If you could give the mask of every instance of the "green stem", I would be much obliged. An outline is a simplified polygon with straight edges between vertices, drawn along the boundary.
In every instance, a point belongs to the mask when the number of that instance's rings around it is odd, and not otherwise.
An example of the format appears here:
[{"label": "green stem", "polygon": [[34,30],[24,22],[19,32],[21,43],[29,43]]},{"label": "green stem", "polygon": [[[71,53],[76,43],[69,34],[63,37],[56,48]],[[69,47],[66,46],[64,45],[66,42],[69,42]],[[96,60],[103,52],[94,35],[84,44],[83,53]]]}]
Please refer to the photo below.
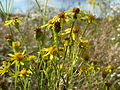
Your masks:
[{"label": "green stem", "polygon": [[21,37],[21,41],[23,41],[24,47],[27,52],[27,47],[26,43],[24,39],[24,36],[20,30],[20,29],[17,28],[17,29],[19,32]]},{"label": "green stem", "polygon": [[59,34],[54,31],[54,38],[55,44],[58,50],[59,46],[58,35]]},{"label": "green stem", "polygon": [[70,30],[70,35],[69,39],[70,37],[68,44],[70,42],[70,38],[71,39],[73,43],[72,32],[73,28],[76,21],[76,19],[75,19],[72,24],[71,31]]},{"label": "green stem", "polygon": [[24,90],[27,90],[27,86],[28,80],[25,76],[24,83]]},{"label": "green stem", "polygon": [[48,2],[48,0],[45,1],[45,2],[43,15],[43,24],[47,23],[46,22],[46,10]]},{"label": "green stem", "polygon": [[10,25],[9,24],[9,29],[12,36],[13,41],[14,41],[14,37],[13,32]]},{"label": "green stem", "polygon": [[35,0],[36,3],[40,11],[41,16],[43,17],[42,11],[39,3],[38,0]]},{"label": "green stem", "polygon": [[20,63],[16,61],[15,66],[15,90],[17,90],[17,82],[19,69],[20,66],[18,64]]},{"label": "green stem", "polygon": [[17,64],[15,64],[15,90],[17,89]]},{"label": "green stem", "polygon": [[1,8],[0,8],[5,14],[5,12],[2,2],[0,0],[0,4]]},{"label": "green stem", "polygon": [[68,42],[68,46],[66,46],[66,48],[64,56],[64,62],[67,54],[67,51],[69,47],[70,41],[71,38],[73,43],[72,35],[72,31],[76,20],[74,20],[72,24],[72,25],[69,38]]}]

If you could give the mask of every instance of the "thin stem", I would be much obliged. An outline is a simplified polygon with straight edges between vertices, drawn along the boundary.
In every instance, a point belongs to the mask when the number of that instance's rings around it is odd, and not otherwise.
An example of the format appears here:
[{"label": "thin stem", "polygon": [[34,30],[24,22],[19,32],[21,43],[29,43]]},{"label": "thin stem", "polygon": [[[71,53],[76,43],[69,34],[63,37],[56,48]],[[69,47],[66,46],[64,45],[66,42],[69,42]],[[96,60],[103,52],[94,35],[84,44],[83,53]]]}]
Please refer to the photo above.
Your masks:
[{"label": "thin stem", "polygon": [[17,90],[17,84],[18,74],[20,66],[18,64],[20,63],[16,61],[15,66],[15,90]]},{"label": "thin stem", "polygon": [[[74,25],[76,21],[76,19],[75,19],[72,24],[71,30],[70,33],[70,37],[68,38],[71,38],[73,42],[72,33],[72,32]],[[68,44],[70,41],[70,39],[69,40]]]},{"label": "thin stem", "polygon": [[53,33],[54,31],[54,38],[55,44],[58,50],[59,46],[58,36],[58,32],[57,34],[54,30]]},{"label": "thin stem", "polygon": [[2,2],[0,1],[1,10],[5,13],[5,12]]},{"label": "thin stem", "polygon": [[76,20],[74,21],[73,21],[71,29],[69,38],[68,42],[68,46],[66,46],[66,48],[64,56],[64,60],[65,60],[67,53],[67,51],[69,47],[70,40],[71,38],[73,42],[72,35],[72,31]]},{"label": "thin stem", "polygon": [[17,29],[19,32],[21,36],[21,40],[23,41],[25,50],[27,50],[27,46],[25,40],[24,41],[24,36],[18,27]]},{"label": "thin stem", "polygon": [[47,23],[46,22],[46,10],[48,2],[48,0],[45,1],[45,2],[43,15],[43,24]]},{"label": "thin stem", "polygon": [[24,82],[24,90],[27,90],[28,79],[25,77]]},{"label": "thin stem", "polygon": [[12,36],[13,41],[14,41],[14,37],[13,32],[10,25],[9,24],[9,29]]},{"label": "thin stem", "polygon": [[15,64],[15,90],[16,90],[17,86],[17,64]]},{"label": "thin stem", "polygon": [[40,11],[41,16],[43,16],[41,8],[39,3],[38,0],[35,0],[36,3]]}]

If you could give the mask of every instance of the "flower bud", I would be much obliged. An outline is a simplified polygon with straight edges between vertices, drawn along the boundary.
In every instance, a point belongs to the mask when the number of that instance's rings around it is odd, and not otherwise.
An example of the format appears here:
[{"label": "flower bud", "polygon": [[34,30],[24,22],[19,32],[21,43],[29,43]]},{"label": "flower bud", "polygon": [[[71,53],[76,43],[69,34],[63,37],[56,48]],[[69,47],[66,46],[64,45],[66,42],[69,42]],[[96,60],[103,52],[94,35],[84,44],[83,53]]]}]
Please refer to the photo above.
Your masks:
[{"label": "flower bud", "polygon": [[79,32],[79,28],[77,27],[73,27],[72,33],[73,32],[74,33],[78,33]]},{"label": "flower bud", "polygon": [[55,22],[54,25],[56,34],[57,33],[61,30],[59,29],[61,29],[60,22]]},{"label": "flower bud", "polygon": [[79,8],[73,8],[73,12],[76,14],[78,14],[80,10]]},{"label": "flower bud", "polygon": [[88,61],[90,58],[90,53],[88,52],[84,52],[83,57],[85,61]]},{"label": "flower bud", "polygon": [[19,48],[20,46],[20,42],[18,41],[14,42],[12,42],[12,47],[15,48]]},{"label": "flower bud", "polygon": [[37,33],[41,32],[41,28],[39,27],[37,27],[33,30]]},{"label": "flower bud", "polygon": [[37,27],[33,30],[35,31],[34,36],[35,39],[38,40],[42,39],[43,37],[42,30],[41,32],[41,27]]},{"label": "flower bud", "polygon": [[13,18],[12,16],[12,20],[16,20],[19,19],[18,16],[14,16]]},{"label": "flower bud", "polygon": [[111,87],[112,85],[112,83],[108,82],[107,82],[104,84],[108,87]]},{"label": "flower bud", "polygon": [[51,19],[50,21],[49,19],[48,24],[54,24],[54,23]]},{"label": "flower bud", "polygon": [[88,46],[88,40],[80,40],[79,44],[80,48],[84,48]]},{"label": "flower bud", "polygon": [[61,18],[65,18],[65,13],[64,12],[60,12],[59,14],[58,12],[58,17]]},{"label": "flower bud", "polygon": [[96,60],[94,60],[89,63],[93,64],[92,63],[95,65],[99,64],[98,63],[98,61]]}]

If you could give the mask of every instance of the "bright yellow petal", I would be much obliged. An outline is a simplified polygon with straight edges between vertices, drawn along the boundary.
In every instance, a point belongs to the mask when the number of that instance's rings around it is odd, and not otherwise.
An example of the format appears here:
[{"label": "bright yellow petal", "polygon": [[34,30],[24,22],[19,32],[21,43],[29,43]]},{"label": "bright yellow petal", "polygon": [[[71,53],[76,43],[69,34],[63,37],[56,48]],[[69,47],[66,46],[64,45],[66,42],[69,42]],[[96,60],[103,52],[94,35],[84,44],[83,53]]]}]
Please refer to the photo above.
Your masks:
[{"label": "bright yellow petal", "polygon": [[62,36],[70,33],[71,29],[72,28],[67,28],[69,29],[66,29],[64,33],[59,34],[59,36]]},{"label": "bright yellow petal", "polygon": [[8,62],[4,61],[2,62],[4,67],[8,64],[6,63]]},{"label": "bright yellow petal", "polygon": [[5,24],[4,25],[6,26],[12,23],[14,21],[12,20],[8,20],[10,21],[5,21]]},{"label": "bright yellow petal", "polygon": [[22,62],[19,63],[22,65],[24,65],[24,63]]},{"label": "bright yellow petal", "polygon": [[13,61],[11,65],[12,65],[17,61]]},{"label": "bright yellow petal", "polygon": [[50,49],[48,48],[45,48],[41,49],[41,51],[48,51]]},{"label": "bright yellow petal", "polygon": [[32,74],[32,73],[29,69],[27,72],[28,74]]},{"label": "bright yellow petal", "polygon": [[8,53],[9,56],[14,57],[14,55],[10,53],[9,55]]}]

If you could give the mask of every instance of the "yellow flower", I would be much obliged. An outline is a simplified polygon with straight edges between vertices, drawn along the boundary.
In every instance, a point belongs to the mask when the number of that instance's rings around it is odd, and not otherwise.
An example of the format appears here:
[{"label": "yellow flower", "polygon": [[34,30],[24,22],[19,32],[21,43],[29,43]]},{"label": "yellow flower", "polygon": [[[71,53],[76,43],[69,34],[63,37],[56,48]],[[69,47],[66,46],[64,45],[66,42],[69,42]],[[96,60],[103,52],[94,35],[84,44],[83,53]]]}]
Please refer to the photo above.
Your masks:
[{"label": "yellow flower", "polygon": [[16,16],[11,19],[13,20],[9,20],[5,21],[5,24],[4,25],[6,26],[10,24],[16,25],[15,24],[20,22],[23,18],[24,17],[18,17]]},{"label": "yellow flower", "polygon": [[80,69],[79,76],[84,72],[86,72],[88,68],[87,65],[83,65],[85,66],[81,66]]},{"label": "yellow flower", "polygon": [[19,72],[19,76],[30,76],[28,75],[33,73],[29,70],[23,69]]},{"label": "yellow flower", "polygon": [[59,34],[59,36],[61,36],[69,34],[71,32],[71,28],[66,28],[68,29],[64,30],[64,32]]},{"label": "yellow flower", "polygon": [[115,69],[115,66],[111,65],[108,65],[107,68],[110,69]]},{"label": "yellow flower", "polygon": [[57,48],[55,47],[52,47],[48,48],[48,53],[52,54],[53,55],[57,53]]},{"label": "yellow flower", "polygon": [[96,65],[98,64],[98,60],[94,59],[96,60],[92,60],[91,63],[91,64]]},{"label": "yellow flower", "polygon": [[42,58],[44,59],[42,60],[50,60],[48,59],[52,60],[54,58],[52,57],[56,58],[56,60],[60,59],[57,57],[57,52],[61,58],[62,55],[63,57],[63,53],[64,49],[65,48],[61,47],[58,48],[54,46],[52,47],[40,49],[42,50],[39,52],[37,52],[43,54]]},{"label": "yellow flower", "polygon": [[55,47],[50,47],[48,48],[44,48],[40,51],[47,52],[48,52],[48,55],[51,54],[53,55],[57,53],[57,48]]},{"label": "yellow flower", "polygon": [[36,56],[32,55],[29,55],[28,58],[30,60],[36,60]]},{"label": "yellow flower", "polygon": [[106,70],[111,70],[115,69],[115,66],[111,65],[107,65],[109,66],[105,67]]},{"label": "yellow flower", "polygon": [[17,52],[13,54],[7,54],[11,57],[13,57],[9,59],[13,60],[15,61],[11,64],[13,64],[17,61],[18,62],[22,65],[24,65],[23,60],[25,60],[25,56],[27,56],[23,53]]},{"label": "yellow flower", "polygon": [[85,61],[88,61],[90,58],[90,53],[87,51],[83,53],[83,57]]},{"label": "yellow flower", "polygon": [[95,19],[96,19],[95,15],[90,14],[86,14],[82,17],[80,18],[83,19],[84,19],[88,21],[88,23],[92,23],[96,24]]},{"label": "yellow flower", "polygon": [[94,5],[97,4],[96,0],[87,0],[87,2]]},{"label": "yellow flower", "polygon": [[76,14],[78,14],[80,10],[79,8],[73,8],[73,12]]},{"label": "yellow flower", "polygon": [[64,51],[64,48],[63,47],[59,47],[59,49],[58,50],[62,52]]},{"label": "yellow flower", "polygon": [[87,14],[86,19],[88,19],[88,23],[95,23],[95,21],[94,21],[96,17],[94,16],[96,15]]},{"label": "yellow flower", "polygon": [[69,41],[69,38],[66,38],[61,42],[65,45],[63,46],[67,46]]},{"label": "yellow flower", "polygon": [[0,74],[1,76],[7,72],[8,72],[9,68],[11,64],[9,62],[3,61],[2,64],[3,62],[3,66],[0,67]]},{"label": "yellow flower", "polygon": [[58,17],[61,18],[65,18],[65,12],[60,12],[59,14],[58,12]]},{"label": "yellow flower", "polygon": [[42,56],[43,60],[47,61],[48,59],[49,61],[49,56],[43,56],[43,58]]},{"label": "yellow flower", "polygon": [[79,31],[79,27],[75,26],[74,26],[72,30],[73,33],[78,33]]},{"label": "yellow flower", "polygon": [[[69,17],[70,19],[69,14],[68,12],[70,11],[64,11],[66,12],[62,12],[58,13],[58,15],[53,17],[51,20],[49,20],[47,24],[41,26],[41,28],[47,27],[49,29],[55,29],[53,28],[60,29],[61,27],[60,25],[61,21],[62,18],[63,23],[67,23],[70,24],[70,20]],[[59,31],[60,30],[56,31],[59,32]]]},{"label": "yellow flower", "polygon": [[80,71],[83,72],[86,70],[87,70],[87,66],[85,65],[81,67],[80,66]]},{"label": "yellow flower", "polygon": [[16,48],[20,47],[20,42],[18,41],[14,42],[12,42],[12,47],[15,48]]},{"label": "yellow flower", "polygon": [[54,24],[54,23],[52,19],[48,21],[48,24]]},{"label": "yellow flower", "polygon": [[79,45],[82,49],[83,48],[88,46],[88,40],[83,40],[81,39],[79,43]]},{"label": "yellow flower", "polygon": [[44,52],[48,52],[48,54],[50,54],[55,55],[59,50],[59,52],[63,52],[64,50],[64,48],[63,47],[59,47],[57,50],[57,47],[56,47],[52,46],[54,47],[44,48],[40,51]]},{"label": "yellow flower", "polygon": [[21,53],[15,53],[14,58],[14,59],[20,61],[24,59],[24,55]]},{"label": "yellow flower", "polygon": [[[80,30],[79,27],[75,26],[74,26],[72,30],[72,36],[73,40],[79,41],[78,40],[78,35]],[[81,32],[80,31],[80,33],[81,33]]]}]

